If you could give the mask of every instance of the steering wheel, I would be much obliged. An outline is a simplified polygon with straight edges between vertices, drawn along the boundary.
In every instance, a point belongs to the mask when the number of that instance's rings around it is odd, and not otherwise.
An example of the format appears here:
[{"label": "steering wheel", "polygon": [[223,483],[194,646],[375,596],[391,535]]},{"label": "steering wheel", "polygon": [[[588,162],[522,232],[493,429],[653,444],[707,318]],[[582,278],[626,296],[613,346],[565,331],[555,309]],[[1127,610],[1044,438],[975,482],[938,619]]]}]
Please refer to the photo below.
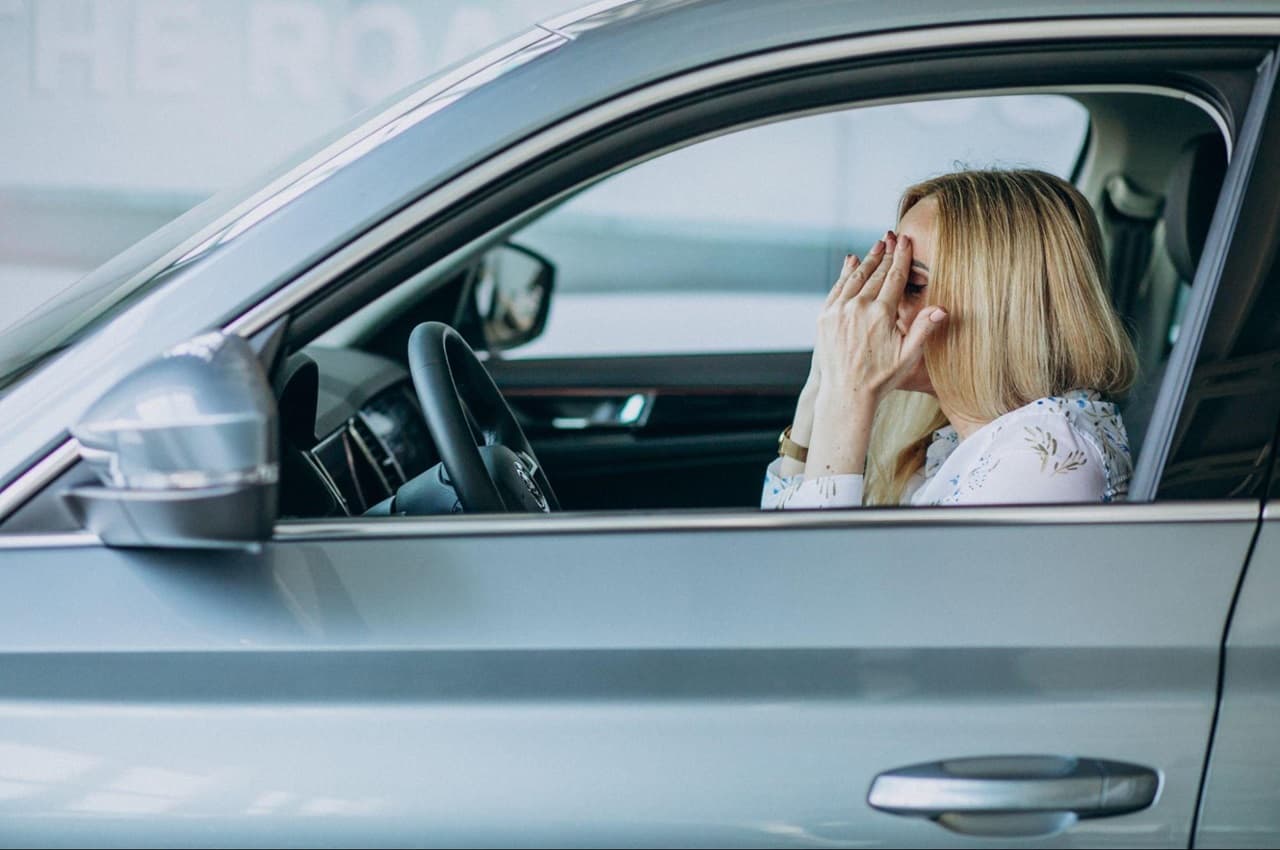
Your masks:
[{"label": "steering wheel", "polygon": [[462,509],[466,512],[548,512],[560,506],[520,425],[485,368],[465,340],[451,326],[438,322],[427,322],[416,326],[408,341],[408,359],[412,380],[429,430]]}]

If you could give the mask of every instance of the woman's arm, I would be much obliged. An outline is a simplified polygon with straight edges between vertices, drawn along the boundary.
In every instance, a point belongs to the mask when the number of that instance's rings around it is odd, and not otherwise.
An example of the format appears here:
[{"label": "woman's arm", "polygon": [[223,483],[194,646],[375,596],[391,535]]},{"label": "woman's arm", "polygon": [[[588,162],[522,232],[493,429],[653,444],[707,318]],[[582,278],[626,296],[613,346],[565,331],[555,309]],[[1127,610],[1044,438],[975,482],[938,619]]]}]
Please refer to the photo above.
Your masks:
[{"label": "woman's arm", "polygon": [[[800,394],[791,427],[790,440],[801,446],[808,447],[811,441],[817,403],[821,384],[821,359],[820,338],[816,338],[810,371]],[[847,254],[839,274],[823,305],[824,312],[838,297],[848,278],[861,265],[857,255]],[[787,477],[803,474],[805,470],[805,463],[790,457],[783,457],[775,474]]]},{"label": "woman's arm", "polygon": [[898,327],[898,308],[911,269],[911,241],[889,233],[886,240],[879,240],[866,259],[850,274],[820,316],[816,353],[820,352],[819,367],[822,378],[815,404],[813,428],[805,470],[806,478],[863,473],[873,419],[880,400],[909,377],[923,356],[926,340],[946,320],[946,312],[938,307],[922,309],[905,332]]},{"label": "woman's arm", "polygon": [[[820,386],[820,377],[815,369],[811,368],[810,375],[800,394],[791,427],[790,439],[798,445],[806,447],[810,444],[815,414],[815,408]],[[805,469],[804,462],[789,456],[782,456],[779,461],[777,474],[786,477],[804,474]]]},{"label": "woman's arm", "polygon": [[[909,376],[923,354],[924,341],[947,316],[939,307],[922,311],[905,335],[897,331],[896,312],[911,265],[910,241],[904,238],[898,242],[891,233],[874,245],[865,262],[849,255],[821,313],[810,377],[801,393],[791,434],[794,442],[808,446],[808,459],[803,465],[788,457],[772,463],[766,474],[761,504],[763,508],[843,507],[861,505],[864,470],[872,423],[880,399]],[[886,250],[891,251],[892,261],[885,264]]]}]

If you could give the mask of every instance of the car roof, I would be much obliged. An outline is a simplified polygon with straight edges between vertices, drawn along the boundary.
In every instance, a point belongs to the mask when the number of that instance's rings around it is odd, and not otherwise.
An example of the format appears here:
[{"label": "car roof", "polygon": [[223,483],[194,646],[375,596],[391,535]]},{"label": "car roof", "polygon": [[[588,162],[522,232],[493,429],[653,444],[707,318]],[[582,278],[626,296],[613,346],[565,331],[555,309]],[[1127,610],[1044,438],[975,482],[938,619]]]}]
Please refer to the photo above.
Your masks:
[{"label": "car roof", "polygon": [[1163,17],[1197,15],[1271,15],[1280,12],[1280,0],[1052,0],[914,0],[908,3],[885,3],[880,0],[605,0],[543,23],[571,37],[597,39],[622,37],[632,42],[649,42],[649,35],[665,54],[712,57],[812,40],[945,25],[1114,17]]}]

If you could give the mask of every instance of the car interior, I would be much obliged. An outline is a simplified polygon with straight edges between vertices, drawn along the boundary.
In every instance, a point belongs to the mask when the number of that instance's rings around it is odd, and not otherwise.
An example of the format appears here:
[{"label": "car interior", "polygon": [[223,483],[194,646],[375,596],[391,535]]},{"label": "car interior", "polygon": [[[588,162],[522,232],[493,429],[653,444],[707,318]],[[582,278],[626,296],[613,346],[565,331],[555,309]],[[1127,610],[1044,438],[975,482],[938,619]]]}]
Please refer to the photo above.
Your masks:
[{"label": "car interior", "polygon": [[[463,249],[430,263],[383,269],[382,293],[355,309],[315,310],[295,325],[271,375],[279,403],[281,430],[281,515],[286,518],[446,514],[476,509],[476,495],[463,499],[441,464],[440,421],[453,420],[452,438],[484,447],[505,443],[522,457],[540,486],[502,485],[503,498],[487,510],[619,510],[748,507],[758,504],[760,477],[790,416],[809,365],[807,350],[511,357],[543,331],[558,302],[557,273],[567,258],[541,253],[521,243],[526,228],[600,181],[598,177],[561,190]],[[1200,103],[1151,91],[1065,90],[1088,113],[1087,137],[1070,176],[1093,204],[1104,232],[1114,304],[1133,335],[1141,370],[1132,392],[1119,401],[1136,455],[1146,432],[1217,200],[1228,158],[1223,129]],[[453,411],[429,410],[421,376],[412,375],[411,338],[421,323],[444,323],[457,333],[430,343],[447,351],[435,364],[463,400]],[[475,368],[461,365],[463,341],[480,354]],[[483,457],[490,478],[498,477],[499,461]],[[489,393],[486,371],[502,394]]]}]

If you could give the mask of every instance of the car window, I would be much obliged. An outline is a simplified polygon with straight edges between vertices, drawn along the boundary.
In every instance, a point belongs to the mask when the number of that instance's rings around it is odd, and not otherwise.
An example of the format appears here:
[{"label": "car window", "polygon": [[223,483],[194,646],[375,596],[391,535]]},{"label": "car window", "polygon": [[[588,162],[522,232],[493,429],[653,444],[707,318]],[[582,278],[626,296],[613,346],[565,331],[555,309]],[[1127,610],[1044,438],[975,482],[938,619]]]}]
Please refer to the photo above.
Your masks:
[{"label": "car window", "polygon": [[556,290],[544,334],[505,357],[544,357],[803,350],[812,344],[813,319],[846,252],[861,253],[894,222],[898,194],[911,183],[962,167],[1034,167],[1067,177],[1080,157],[1090,120],[1083,105],[1063,95],[1016,95],[940,100],[860,108],[788,120],[742,130],[663,155],[589,187],[513,236],[511,241],[542,254],[556,266]]}]

